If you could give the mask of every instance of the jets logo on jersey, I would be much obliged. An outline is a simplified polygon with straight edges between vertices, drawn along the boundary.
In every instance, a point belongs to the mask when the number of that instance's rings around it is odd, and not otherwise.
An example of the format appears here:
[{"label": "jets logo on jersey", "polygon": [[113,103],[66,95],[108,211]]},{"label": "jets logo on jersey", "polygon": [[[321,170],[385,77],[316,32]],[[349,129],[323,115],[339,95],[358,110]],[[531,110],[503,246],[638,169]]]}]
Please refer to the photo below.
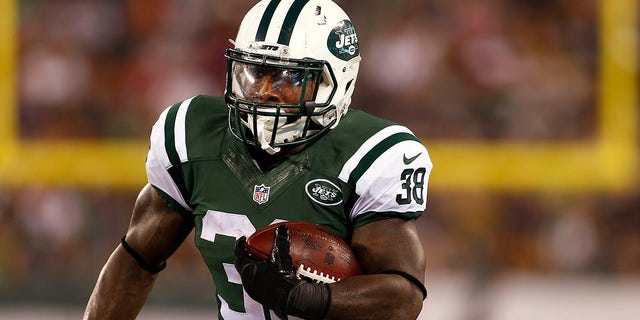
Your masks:
[{"label": "jets logo on jersey", "polygon": [[337,186],[331,182],[325,179],[317,179],[308,182],[305,187],[307,195],[315,202],[322,205],[329,206],[333,206],[342,203],[343,199],[343,195],[341,189]]},{"label": "jets logo on jersey", "polygon": [[269,195],[270,187],[267,187],[263,184],[259,185],[255,185],[254,187],[253,200],[259,204],[261,204],[266,203],[269,199]]}]

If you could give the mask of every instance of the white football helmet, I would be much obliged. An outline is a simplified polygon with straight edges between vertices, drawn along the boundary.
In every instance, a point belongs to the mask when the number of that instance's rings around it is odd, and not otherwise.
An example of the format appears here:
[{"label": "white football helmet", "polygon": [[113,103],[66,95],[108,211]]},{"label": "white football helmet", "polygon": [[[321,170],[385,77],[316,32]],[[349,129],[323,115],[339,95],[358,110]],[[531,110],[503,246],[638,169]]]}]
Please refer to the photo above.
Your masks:
[{"label": "white football helmet", "polygon": [[[257,4],[245,15],[234,42],[235,48],[227,48],[227,79],[225,98],[229,108],[229,126],[234,135],[248,144],[256,146],[271,154],[279,152],[283,146],[293,146],[309,142],[337,126],[341,118],[347,111],[358,73],[360,59],[358,39],[350,19],[338,5],[329,0],[263,0]],[[290,101],[284,101],[275,97],[292,91],[297,96]],[[269,90],[260,90],[265,86],[263,79],[269,77]]]}]

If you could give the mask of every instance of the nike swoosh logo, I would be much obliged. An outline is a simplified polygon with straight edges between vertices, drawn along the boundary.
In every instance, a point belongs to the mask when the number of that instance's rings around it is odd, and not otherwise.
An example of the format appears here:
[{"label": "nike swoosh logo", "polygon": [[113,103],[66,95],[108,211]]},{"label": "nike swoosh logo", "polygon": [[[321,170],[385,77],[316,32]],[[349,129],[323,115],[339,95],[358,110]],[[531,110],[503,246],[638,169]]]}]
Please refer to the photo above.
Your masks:
[{"label": "nike swoosh logo", "polygon": [[409,165],[410,164],[415,160],[421,155],[421,152],[416,155],[412,157],[408,158],[407,158],[406,154],[403,154],[403,161],[405,165]]}]

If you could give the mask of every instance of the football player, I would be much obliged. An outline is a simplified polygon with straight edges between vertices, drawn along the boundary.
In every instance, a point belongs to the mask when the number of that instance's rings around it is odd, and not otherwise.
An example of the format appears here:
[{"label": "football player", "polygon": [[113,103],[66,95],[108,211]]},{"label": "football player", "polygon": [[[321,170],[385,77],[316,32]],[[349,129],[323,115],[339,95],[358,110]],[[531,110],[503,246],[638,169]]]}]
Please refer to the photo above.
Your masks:
[{"label": "football player", "polygon": [[[426,208],[427,182],[433,165],[423,144],[404,126],[349,108],[361,58],[357,35],[350,19],[340,7],[328,0],[266,0],[258,3],[244,17],[232,47],[227,50],[227,83],[224,97],[197,96],[175,104],[162,112],[152,129],[146,166],[148,181],[136,201],[128,231],[103,267],[84,314],[84,319],[133,319],[141,309],[159,272],[190,232],[195,229],[195,242],[214,279],[219,319],[269,319],[295,317],[310,319],[416,319],[427,293],[424,285],[425,257],[414,222]],[[255,260],[246,249],[244,238],[262,227],[284,220],[315,222],[336,232],[351,244],[364,273],[329,284],[307,282],[294,274],[287,264],[288,247],[286,233],[276,236],[277,255],[266,261]]]}]

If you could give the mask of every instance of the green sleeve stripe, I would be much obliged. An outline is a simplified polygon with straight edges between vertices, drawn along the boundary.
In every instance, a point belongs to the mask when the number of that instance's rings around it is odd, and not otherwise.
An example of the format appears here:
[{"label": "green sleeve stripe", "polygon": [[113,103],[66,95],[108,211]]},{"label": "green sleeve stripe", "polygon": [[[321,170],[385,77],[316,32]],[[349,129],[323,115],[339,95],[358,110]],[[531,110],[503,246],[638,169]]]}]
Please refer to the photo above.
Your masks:
[{"label": "green sleeve stripe", "polygon": [[350,185],[354,185],[369,168],[378,157],[385,152],[390,148],[396,144],[400,142],[410,140],[419,141],[415,136],[409,133],[403,132],[399,132],[401,133],[396,133],[386,138],[380,142],[368,152],[366,154],[350,174],[348,182]]},{"label": "green sleeve stripe", "polygon": [[172,166],[176,166],[180,164],[180,160],[175,144],[175,125],[176,119],[180,104],[173,105],[168,111],[165,122],[164,132],[165,134],[165,149],[167,153],[169,159]]}]

